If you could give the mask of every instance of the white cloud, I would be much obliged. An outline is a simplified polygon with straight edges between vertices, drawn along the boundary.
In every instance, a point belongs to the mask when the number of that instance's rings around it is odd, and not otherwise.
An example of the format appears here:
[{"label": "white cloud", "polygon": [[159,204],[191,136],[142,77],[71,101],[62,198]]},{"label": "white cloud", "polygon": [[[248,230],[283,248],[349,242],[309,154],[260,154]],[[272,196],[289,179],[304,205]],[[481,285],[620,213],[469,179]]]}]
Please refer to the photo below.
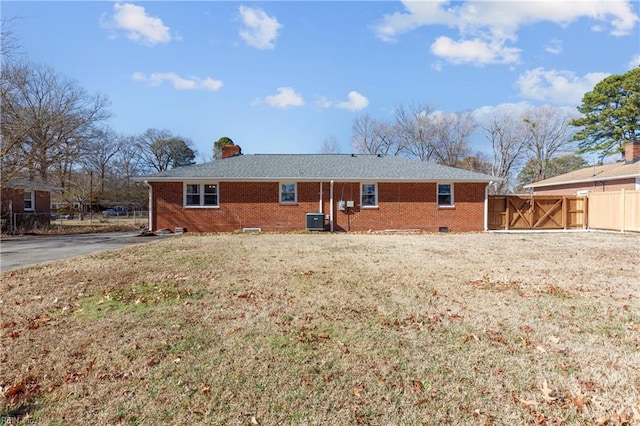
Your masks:
[{"label": "white cloud", "polygon": [[630,70],[636,68],[640,66],[640,54],[635,54],[631,59],[628,64],[628,69]]},{"label": "white cloud", "polygon": [[[477,1],[471,0],[453,3],[448,0],[422,1],[403,0],[404,11],[386,15],[374,29],[378,38],[387,41],[394,41],[398,35],[411,31],[423,26],[439,25],[457,29],[460,37],[458,41],[441,36],[432,44],[432,50],[435,55],[455,63],[472,63],[479,65],[486,63],[514,63],[519,61],[519,49],[507,46],[508,42],[515,43],[517,39],[517,31],[522,26],[540,22],[551,22],[563,26],[582,18],[594,20],[600,28],[607,29],[613,36],[631,35],[639,20],[632,6],[632,0],[584,1],[573,0],[491,1]],[[468,49],[478,47],[481,51],[475,54]]]},{"label": "white cloud", "polygon": [[240,30],[240,37],[250,46],[260,49],[272,49],[275,47],[274,42],[278,35],[278,31],[283,27],[276,18],[268,16],[264,11],[258,8],[253,8],[240,6],[239,11],[244,28]]},{"label": "white cloud", "polygon": [[126,3],[116,3],[114,6],[114,13],[111,19],[102,20],[101,25],[105,28],[125,31],[129,39],[139,43],[151,46],[160,43],[166,43],[172,40],[170,32],[170,28],[165,25],[160,18],[148,16],[143,6]]},{"label": "white cloud", "polygon": [[274,95],[270,95],[265,98],[265,103],[272,107],[283,109],[293,106],[300,106],[304,105],[304,102],[302,96],[295,92],[294,88],[288,87],[281,87],[277,89],[278,94]]},{"label": "white cloud", "polygon": [[519,90],[519,95],[524,98],[539,101],[552,103],[558,105],[579,105],[585,93],[591,91],[597,83],[608,76],[610,74],[604,73],[588,73],[582,77],[576,76],[572,71],[556,70],[545,70],[541,68],[537,68],[532,70],[527,71],[519,76],[516,85]]},{"label": "white cloud", "polygon": [[479,39],[455,41],[447,37],[441,36],[431,45],[431,51],[435,55],[455,64],[471,63],[480,66],[487,64],[498,63],[510,63],[517,62],[519,58],[520,49],[510,47],[506,47],[502,41],[483,40]]},{"label": "white cloud", "polygon": [[335,104],[336,108],[349,110],[353,112],[361,110],[365,108],[369,105],[369,101],[366,97],[359,93],[355,91],[350,91],[347,96],[347,100]]},{"label": "white cloud", "polygon": [[138,81],[145,82],[154,87],[160,86],[164,82],[170,82],[176,90],[199,90],[216,91],[220,89],[223,85],[222,81],[213,79],[209,77],[203,79],[196,77],[184,78],[173,72],[163,73],[153,73],[147,76],[146,74],[139,72],[135,72],[132,76],[133,81]]},{"label": "white cloud", "polygon": [[552,39],[548,45],[544,46],[545,51],[552,54],[557,54],[555,55],[562,53],[563,50],[562,41],[557,39]]},{"label": "white cloud", "polygon": [[350,91],[347,96],[347,100],[337,102],[331,101],[324,97],[322,97],[316,102],[316,106],[320,108],[326,109],[330,108],[345,109],[353,112],[361,110],[369,106],[369,100],[365,96],[361,94],[356,91]]},{"label": "white cloud", "polygon": [[527,102],[521,102],[519,103],[505,103],[494,106],[485,106],[475,109],[472,113],[474,118],[479,124],[481,128],[487,127],[490,123],[494,116],[518,116],[520,115],[533,106]]}]

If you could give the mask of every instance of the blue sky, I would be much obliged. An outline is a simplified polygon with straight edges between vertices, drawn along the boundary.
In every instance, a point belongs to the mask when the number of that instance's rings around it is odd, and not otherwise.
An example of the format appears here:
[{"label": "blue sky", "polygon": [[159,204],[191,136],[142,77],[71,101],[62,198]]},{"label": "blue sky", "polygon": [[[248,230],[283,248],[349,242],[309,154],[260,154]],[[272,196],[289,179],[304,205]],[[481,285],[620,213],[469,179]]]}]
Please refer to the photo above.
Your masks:
[{"label": "blue sky", "polygon": [[[494,110],[545,104],[575,109],[584,93],[609,74],[622,74],[640,63],[639,2],[626,0],[442,1],[385,2],[381,1],[325,2],[289,1],[237,2],[233,1],[41,2],[1,1],[2,21],[9,20],[27,59],[52,67],[56,72],[75,79],[86,91],[108,95],[112,116],[108,124],[119,133],[134,135],[151,128],[165,129],[192,141],[200,162],[210,157],[213,142],[223,136],[229,137],[247,153],[319,153],[325,140],[335,138],[342,153],[351,153],[351,127],[355,119],[365,114],[380,120],[391,120],[397,105],[423,104],[444,112],[474,111],[480,121]],[[473,140],[474,149],[490,152],[489,143],[479,136]]]}]

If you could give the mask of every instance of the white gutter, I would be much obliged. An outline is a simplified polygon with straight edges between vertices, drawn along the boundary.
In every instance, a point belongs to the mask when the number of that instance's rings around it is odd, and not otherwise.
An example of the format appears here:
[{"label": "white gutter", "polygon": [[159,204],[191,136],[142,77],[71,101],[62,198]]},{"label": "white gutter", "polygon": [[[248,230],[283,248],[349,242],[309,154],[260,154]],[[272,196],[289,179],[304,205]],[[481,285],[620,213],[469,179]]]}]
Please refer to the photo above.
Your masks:
[{"label": "white gutter", "polygon": [[[182,177],[178,176],[170,177],[159,177],[149,176],[145,178],[132,178],[132,181],[142,181],[147,180],[151,182],[248,182],[273,182],[284,181],[313,182],[326,181],[329,179],[325,176],[307,177],[294,176],[256,177],[224,177],[216,176]],[[406,179],[398,178],[374,177],[366,177],[362,178],[356,177],[341,177],[340,182],[360,182],[364,180],[391,183],[441,183],[445,182],[466,183],[485,183],[498,180],[494,176],[493,180],[481,179],[455,179],[445,178],[441,179],[435,178]]]},{"label": "white gutter", "polygon": [[148,229],[149,231],[153,231],[153,218],[152,220],[153,214],[152,208],[153,202],[153,191],[152,187],[148,182],[147,180],[144,180],[144,184],[149,188],[148,215]]},{"label": "white gutter", "polygon": [[334,182],[332,179],[330,182],[330,232],[334,232],[334,219],[333,215],[334,209],[334,201],[333,194]]}]

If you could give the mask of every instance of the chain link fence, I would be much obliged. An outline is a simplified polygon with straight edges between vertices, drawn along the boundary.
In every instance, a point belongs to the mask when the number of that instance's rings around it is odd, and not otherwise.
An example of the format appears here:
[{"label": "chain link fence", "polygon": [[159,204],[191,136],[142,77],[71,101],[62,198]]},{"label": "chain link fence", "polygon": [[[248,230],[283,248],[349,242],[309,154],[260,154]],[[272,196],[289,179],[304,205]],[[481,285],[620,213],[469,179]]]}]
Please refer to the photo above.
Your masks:
[{"label": "chain link fence", "polygon": [[40,213],[10,213],[3,214],[0,218],[0,226],[1,232],[5,234],[16,235],[31,233],[45,233],[54,229],[90,227],[113,226],[131,226],[137,228],[142,228],[148,225],[148,211],[136,210],[135,211],[123,212],[115,216],[106,216],[101,213],[86,214],[82,215],[74,214]]}]

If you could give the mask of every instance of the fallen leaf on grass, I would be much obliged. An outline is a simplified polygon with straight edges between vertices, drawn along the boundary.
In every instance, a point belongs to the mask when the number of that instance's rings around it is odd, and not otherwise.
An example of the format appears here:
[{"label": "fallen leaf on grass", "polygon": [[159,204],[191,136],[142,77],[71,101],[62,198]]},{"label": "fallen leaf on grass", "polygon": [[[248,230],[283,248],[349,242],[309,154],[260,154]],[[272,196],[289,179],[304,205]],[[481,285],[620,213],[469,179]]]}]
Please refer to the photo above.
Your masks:
[{"label": "fallen leaf on grass", "polygon": [[538,404],[538,402],[534,400],[526,400],[519,398],[519,402],[520,402],[527,407],[536,407]]},{"label": "fallen leaf on grass", "polygon": [[6,398],[10,399],[21,393],[24,393],[26,389],[23,383],[19,383],[14,385],[9,388],[5,395]]},{"label": "fallen leaf on grass", "polygon": [[571,399],[572,403],[574,404],[578,412],[582,413],[583,410],[586,404],[587,406],[589,402],[589,399],[585,396],[587,395],[579,395],[581,396],[573,397]]},{"label": "fallen leaf on grass", "polygon": [[427,398],[423,398],[425,399],[422,399],[413,404],[413,407],[418,407],[427,403],[428,403],[429,400]]},{"label": "fallen leaf on grass", "polygon": [[201,383],[200,390],[203,394],[208,395],[210,392],[211,388],[204,383]]},{"label": "fallen leaf on grass", "polygon": [[7,322],[2,324],[2,329],[11,328],[17,325],[14,321],[10,321],[12,322]]},{"label": "fallen leaf on grass", "polygon": [[546,380],[544,380],[541,389],[543,396],[544,400],[549,403],[557,400],[557,398],[553,396],[554,392],[551,388],[548,387],[548,384]]},{"label": "fallen leaf on grass", "polygon": [[238,298],[243,299],[248,299],[253,298],[255,297],[255,293],[252,291],[247,291],[249,292],[242,293],[237,296]]}]

